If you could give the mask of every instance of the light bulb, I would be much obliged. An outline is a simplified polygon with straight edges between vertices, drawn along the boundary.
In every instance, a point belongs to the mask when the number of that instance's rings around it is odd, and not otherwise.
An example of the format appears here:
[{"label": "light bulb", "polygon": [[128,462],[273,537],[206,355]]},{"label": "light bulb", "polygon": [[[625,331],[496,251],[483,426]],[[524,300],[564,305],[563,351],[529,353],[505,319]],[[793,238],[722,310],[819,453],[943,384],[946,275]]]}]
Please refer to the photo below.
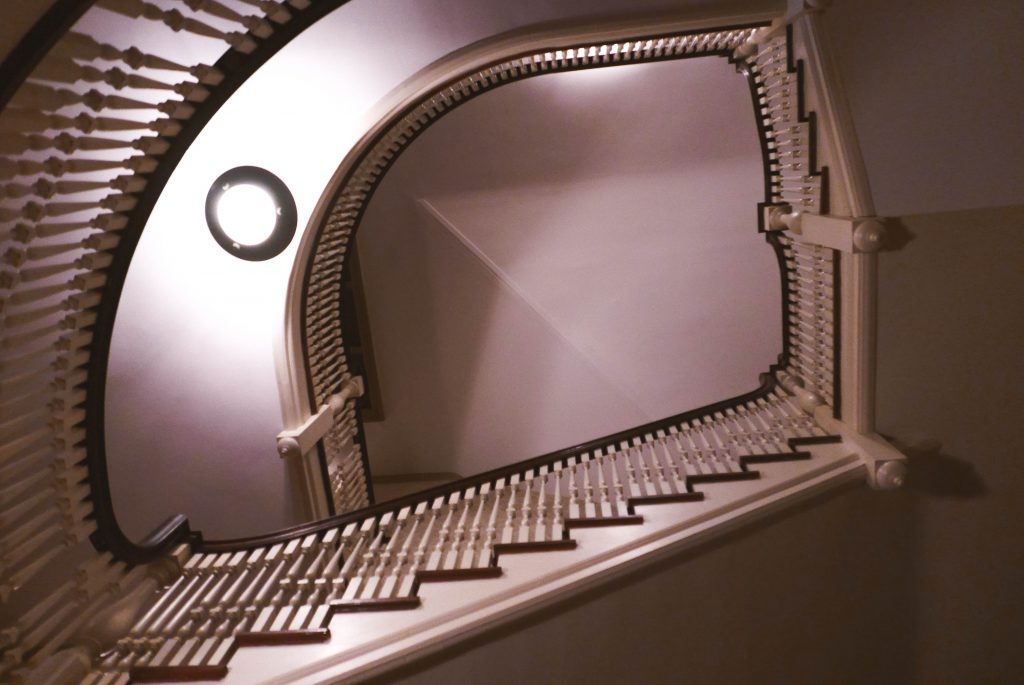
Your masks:
[{"label": "light bulb", "polygon": [[257,185],[243,183],[228,188],[217,202],[217,217],[224,232],[232,240],[241,245],[257,245],[268,239],[274,230],[278,217],[277,208],[269,192]]}]

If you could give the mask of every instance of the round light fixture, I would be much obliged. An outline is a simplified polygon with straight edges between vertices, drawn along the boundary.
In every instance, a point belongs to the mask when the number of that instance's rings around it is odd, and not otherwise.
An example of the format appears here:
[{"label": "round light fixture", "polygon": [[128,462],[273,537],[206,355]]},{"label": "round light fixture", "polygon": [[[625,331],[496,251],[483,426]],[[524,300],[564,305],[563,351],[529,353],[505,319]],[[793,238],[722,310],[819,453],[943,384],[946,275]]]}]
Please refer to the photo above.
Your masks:
[{"label": "round light fixture", "polygon": [[207,223],[212,236],[224,250],[235,256],[248,261],[263,261],[280,254],[290,242],[296,230],[297,214],[294,198],[287,187],[277,176],[262,168],[250,166],[232,168],[217,178],[208,192],[205,209]]}]

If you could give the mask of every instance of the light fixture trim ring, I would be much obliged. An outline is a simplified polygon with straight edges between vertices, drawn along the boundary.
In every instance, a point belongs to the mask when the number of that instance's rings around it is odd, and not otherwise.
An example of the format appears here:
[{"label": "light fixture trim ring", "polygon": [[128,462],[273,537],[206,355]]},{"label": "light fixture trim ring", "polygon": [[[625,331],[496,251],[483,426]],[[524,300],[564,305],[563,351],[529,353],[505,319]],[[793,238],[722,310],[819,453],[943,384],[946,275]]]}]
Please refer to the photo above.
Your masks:
[{"label": "light fixture trim ring", "polygon": [[[211,234],[218,244],[229,254],[247,261],[265,261],[277,256],[289,245],[295,233],[297,225],[297,210],[293,195],[281,179],[266,169],[254,166],[239,166],[224,172],[212,183],[206,199],[205,208],[206,221]],[[227,191],[239,185],[253,185],[267,192],[273,202],[276,212],[274,227],[266,239],[256,244],[244,244],[231,237],[222,226],[218,213],[218,203]]]}]

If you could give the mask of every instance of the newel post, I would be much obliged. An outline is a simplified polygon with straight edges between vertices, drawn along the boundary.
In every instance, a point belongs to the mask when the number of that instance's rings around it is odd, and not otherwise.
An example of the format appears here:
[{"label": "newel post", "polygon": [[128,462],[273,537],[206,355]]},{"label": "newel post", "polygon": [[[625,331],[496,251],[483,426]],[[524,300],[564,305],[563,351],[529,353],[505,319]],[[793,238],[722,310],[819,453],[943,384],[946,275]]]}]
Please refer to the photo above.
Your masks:
[{"label": "newel post", "polygon": [[43,658],[36,664],[29,663],[33,668],[24,676],[23,685],[78,685],[90,672],[96,659],[102,654],[114,647],[118,640],[126,635],[160,588],[167,585],[181,573],[181,561],[187,554],[187,547],[181,546],[174,554],[142,566],[135,567],[116,582],[110,584],[89,606],[99,608],[76,631],[63,647]]}]

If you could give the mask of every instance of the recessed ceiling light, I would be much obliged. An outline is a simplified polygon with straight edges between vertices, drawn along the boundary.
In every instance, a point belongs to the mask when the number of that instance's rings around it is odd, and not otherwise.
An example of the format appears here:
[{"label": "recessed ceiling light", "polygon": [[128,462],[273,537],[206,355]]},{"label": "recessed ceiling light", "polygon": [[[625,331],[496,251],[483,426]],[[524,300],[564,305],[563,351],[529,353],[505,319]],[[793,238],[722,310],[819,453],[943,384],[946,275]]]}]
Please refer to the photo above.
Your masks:
[{"label": "recessed ceiling light", "polygon": [[207,223],[211,233],[220,246],[234,256],[251,261],[263,261],[280,254],[290,242],[296,230],[297,214],[294,199],[288,188],[277,176],[262,168],[251,166],[241,166],[227,171],[214,181],[207,196],[205,210]]}]

